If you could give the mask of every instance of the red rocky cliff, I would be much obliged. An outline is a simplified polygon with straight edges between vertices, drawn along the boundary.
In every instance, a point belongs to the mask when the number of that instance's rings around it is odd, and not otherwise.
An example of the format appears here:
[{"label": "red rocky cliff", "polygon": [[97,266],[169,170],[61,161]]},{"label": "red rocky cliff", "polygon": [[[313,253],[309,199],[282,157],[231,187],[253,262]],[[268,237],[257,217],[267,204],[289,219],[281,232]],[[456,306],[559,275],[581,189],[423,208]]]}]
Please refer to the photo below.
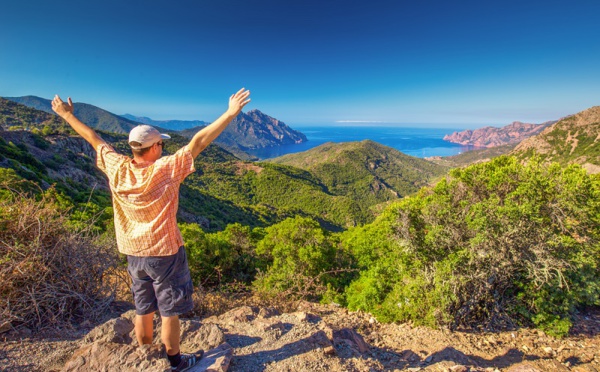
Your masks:
[{"label": "red rocky cliff", "polygon": [[464,145],[470,145],[480,147],[494,147],[509,144],[513,144],[518,143],[527,138],[538,134],[547,127],[557,122],[551,121],[540,124],[532,124],[515,121],[511,124],[500,128],[490,126],[473,130],[467,130],[460,132],[454,132],[453,134],[444,136],[443,140]]}]

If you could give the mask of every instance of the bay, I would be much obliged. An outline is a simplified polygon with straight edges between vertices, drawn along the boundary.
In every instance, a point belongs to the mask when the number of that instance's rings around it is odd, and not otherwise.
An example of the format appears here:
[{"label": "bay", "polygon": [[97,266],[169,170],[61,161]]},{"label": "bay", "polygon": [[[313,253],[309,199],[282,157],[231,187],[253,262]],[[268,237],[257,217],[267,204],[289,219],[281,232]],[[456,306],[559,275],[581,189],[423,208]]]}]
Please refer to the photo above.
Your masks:
[{"label": "bay", "polygon": [[339,143],[343,142],[360,141],[368,139],[393,148],[408,155],[422,158],[434,156],[450,156],[474,149],[476,147],[451,143],[443,140],[443,136],[463,129],[435,128],[424,128],[369,126],[307,126],[294,128],[306,135],[308,141],[303,143],[278,146],[246,151],[262,160],[276,157],[291,153],[302,152],[328,142],[334,142]]}]

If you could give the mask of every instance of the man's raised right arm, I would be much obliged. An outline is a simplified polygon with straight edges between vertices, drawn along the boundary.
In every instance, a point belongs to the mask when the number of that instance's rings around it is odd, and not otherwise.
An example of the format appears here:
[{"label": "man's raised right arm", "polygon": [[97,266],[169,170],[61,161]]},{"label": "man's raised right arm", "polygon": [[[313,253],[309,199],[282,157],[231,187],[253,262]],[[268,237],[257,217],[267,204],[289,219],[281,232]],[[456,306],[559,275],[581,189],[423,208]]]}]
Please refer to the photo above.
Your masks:
[{"label": "man's raised right arm", "polygon": [[81,136],[92,145],[95,151],[98,145],[106,142],[92,129],[75,117],[73,113],[73,103],[70,97],[68,99],[68,103],[63,102],[57,94],[52,101],[52,108],[54,112],[62,118]]},{"label": "man's raised right arm", "polygon": [[244,106],[250,101],[249,96],[251,92],[242,88],[230,97],[229,102],[229,107],[227,111],[211,124],[196,133],[190,142],[189,146],[193,157],[197,157],[212,141],[214,141],[227,126],[241,111]]}]

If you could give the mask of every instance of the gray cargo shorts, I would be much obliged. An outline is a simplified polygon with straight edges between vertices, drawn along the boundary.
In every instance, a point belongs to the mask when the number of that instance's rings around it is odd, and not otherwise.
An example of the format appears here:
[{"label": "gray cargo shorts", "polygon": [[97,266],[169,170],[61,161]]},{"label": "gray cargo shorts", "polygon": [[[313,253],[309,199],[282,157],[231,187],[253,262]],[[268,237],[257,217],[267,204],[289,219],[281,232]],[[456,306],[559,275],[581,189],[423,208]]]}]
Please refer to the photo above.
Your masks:
[{"label": "gray cargo shorts", "polygon": [[169,317],[183,314],[193,309],[193,303],[192,299],[193,287],[184,247],[180,247],[176,255],[149,257],[127,256],[129,274],[132,279],[132,289],[136,310],[136,314],[141,315],[149,314],[158,310],[162,317]]}]

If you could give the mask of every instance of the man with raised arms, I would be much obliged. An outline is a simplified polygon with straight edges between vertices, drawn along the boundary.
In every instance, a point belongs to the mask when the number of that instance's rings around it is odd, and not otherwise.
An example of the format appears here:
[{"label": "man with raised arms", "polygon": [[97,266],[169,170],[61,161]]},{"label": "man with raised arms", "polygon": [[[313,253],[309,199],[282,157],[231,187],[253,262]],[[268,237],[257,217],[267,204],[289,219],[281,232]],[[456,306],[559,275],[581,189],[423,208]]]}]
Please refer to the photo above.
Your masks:
[{"label": "man with raised arms", "polygon": [[182,237],[176,222],[180,185],[187,176],[195,171],[194,160],[227,126],[250,100],[250,92],[243,88],[230,97],[228,110],[214,122],[197,133],[188,144],[172,155],[162,157],[163,141],[171,137],[147,125],[139,125],[131,130],[129,137],[133,158],[119,154],[94,131],[74,116],[72,99],[68,97],[68,103],[62,101],[58,95],[52,100],[52,109],[61,117],[97,151],[96,165],[107,175],[112,195],[116,238],[119,251],[127,256],[129,274],[132,280],[132,288],[136,310],[135,333],[139,345],[151,344],[153,339],[153,317],[156,310],[160,313],[162,324],[161,334],[172,371],[185,371],[197,363],[202,355],[201,351],[194,354],[180,354],[180,327],[179,316],[193,309],[192,294],[193,288]]}]

